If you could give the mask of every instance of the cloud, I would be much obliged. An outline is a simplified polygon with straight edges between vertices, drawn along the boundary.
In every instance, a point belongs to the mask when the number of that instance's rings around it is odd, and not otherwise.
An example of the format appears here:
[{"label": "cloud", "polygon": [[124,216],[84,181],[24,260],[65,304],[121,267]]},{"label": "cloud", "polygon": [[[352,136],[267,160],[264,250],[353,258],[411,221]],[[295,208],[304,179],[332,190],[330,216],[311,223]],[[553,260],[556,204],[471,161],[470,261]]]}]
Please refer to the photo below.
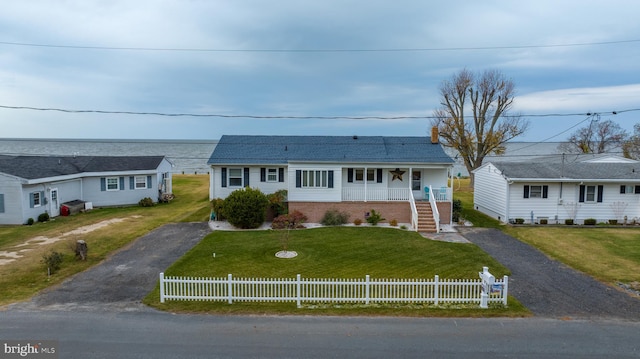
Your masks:
[{"label": "cloud", "polygon": [[603,111],[607,112],[638,108],[638,98],[640,98],[640,84],[631,84],[629,85],[576,88],[561,89],[535,92],[520,96],[516,98],[514,106],[517,110],[526,113],[555,112],[598,112]]}]

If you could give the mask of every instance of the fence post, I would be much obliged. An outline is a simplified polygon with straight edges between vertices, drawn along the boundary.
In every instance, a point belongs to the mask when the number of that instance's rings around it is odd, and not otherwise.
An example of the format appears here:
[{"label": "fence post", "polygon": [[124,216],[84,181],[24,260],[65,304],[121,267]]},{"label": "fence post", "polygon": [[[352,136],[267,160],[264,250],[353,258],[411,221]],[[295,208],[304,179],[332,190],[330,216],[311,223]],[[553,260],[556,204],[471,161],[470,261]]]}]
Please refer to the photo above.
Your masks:
[{"label": "fence post", "polygon": [[365,304],[368,305],[369,305],[370,301],[370,275],[367,274],[366,276],[365,285]]},{"label": "fence post", "polygon": [[232,302],[232,274],[228,274],[228,303],[231,304],[232,304],[233,300]]},{"label": "fence post", "polygon": [[161,271],[159,275],[160,287],[160,302],[163,303],[165,302],[165,296],[164,277],[164,273],[162,272]]},{"label": "fence post", "polygon": [[297,290],[297,308],[301,308],[301,275],[299,274],[297,274],[297,284],[296,282]]},{"label": "fence post", "polygon": [[439,275],[435,275],[434,280],[434,304],[437,306],[439,303]]},{"label": "fence post", "polygon": [[509,278],[506,274],[503,278],[503,294],[502,292],[503,297],[502,299],[504,307],[505,306],[507,306],[508,288],[508,280]]}]

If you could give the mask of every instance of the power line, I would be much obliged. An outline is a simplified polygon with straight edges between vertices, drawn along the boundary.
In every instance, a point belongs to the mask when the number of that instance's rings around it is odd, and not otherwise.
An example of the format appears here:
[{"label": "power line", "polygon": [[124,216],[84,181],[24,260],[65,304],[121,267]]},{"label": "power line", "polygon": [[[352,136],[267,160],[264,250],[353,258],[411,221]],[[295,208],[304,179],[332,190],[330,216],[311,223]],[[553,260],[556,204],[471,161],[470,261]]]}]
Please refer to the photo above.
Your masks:
[{"label": "power line", "polygon": [[19,42],[0,41],[0,45],[28,47],[67,49],[94,50],[123,51],[177,52],[215,52],[222,53],[226,52],[231,53],[300,53],[360,53],[383,52],[438,52],[461,51],[501,50],[508,49],[525,49],[548,48],[596,46],[635,43],[640,42],[640,39],[629,39],[627,40],[622,40],[595,42],[571,43],[539,45],[518,45],[463,47],[403,48],[353,49],[245,49],[196,48],[148,47],[128,47],[106,46],[63,45]]},{"label": "power line", "polygon": [[[123,111],[114,110],[78,109],[70,109],[46,107],[16,106],[0,105],[0,108],[15,110],[48,111],[81,114],[85,113],[92,114],[114,114],[129,115],[152,116],[179,117],[201,117],[224,118],[272,119],[318,119],[331,120],[338,119],[357,120],[376,119],[385,120],[408,119],[435,119],[440,118],[432,115],[418,116],[314,116],[316,115],[306,116],[272,115],[238,115],[216,114],[179,113],[157,112]],[[522,117],[562,117],[585,116],[591,116],[597,114],[617,114],[640,111],[640,107],[636,109],[630,109],[593,113],[589,112],[585,113],[566,113],[532,114],[504,115],[505,118]]]}]

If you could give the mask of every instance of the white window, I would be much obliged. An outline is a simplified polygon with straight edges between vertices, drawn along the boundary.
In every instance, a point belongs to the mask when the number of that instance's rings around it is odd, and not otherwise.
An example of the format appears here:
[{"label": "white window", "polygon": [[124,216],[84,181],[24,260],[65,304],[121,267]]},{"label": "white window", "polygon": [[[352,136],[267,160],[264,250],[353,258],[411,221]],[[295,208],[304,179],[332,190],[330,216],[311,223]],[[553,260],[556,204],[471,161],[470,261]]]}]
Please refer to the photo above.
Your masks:
[{"label": "white window", "polygon": [[328,177],[328,171],[324,170],[302,170],[302,188],[328,188],[328,183],[327,179]]},{"label": "white window", "polygon": [[136,176],[135,179],[135,189],[147,189],[147,180],[146,176]]},{"label": "white window", "polygon": [[596,186],[585,186],[585,202],[595,202],[596,200]]},{"label": "white window", "polygon": [[33,195],[33,207],[38,207],[42,205],[41,193],[39,192],[34,192]]},{"label": "white window", "polygon": [[367,181],[370,182],[375,182],[376,169],[367,169]]},{"label": "white window", "polygon": [[110,178],[106,178],[106,190],[109,191],[115,191],[119,190],[119,181],[118,177],[108,177]]},{"label": "white window", "polygon": [[364,179],[364,170],[362,169],[355,169],[355,181],[363,181]]},{"label": "white window", "polygon": [[542,186],[530,186],[530,198],[542,198]]},{"label": "white window", "polygon": [[230,168],[229,171],[229,186],[236,187],[242,187],[242,169],[240,168]]},{"label": "white window", "polygon": [[278,180],[278,170],[275,168],[268,168],[267,171],[267,182],[277,182]]}]

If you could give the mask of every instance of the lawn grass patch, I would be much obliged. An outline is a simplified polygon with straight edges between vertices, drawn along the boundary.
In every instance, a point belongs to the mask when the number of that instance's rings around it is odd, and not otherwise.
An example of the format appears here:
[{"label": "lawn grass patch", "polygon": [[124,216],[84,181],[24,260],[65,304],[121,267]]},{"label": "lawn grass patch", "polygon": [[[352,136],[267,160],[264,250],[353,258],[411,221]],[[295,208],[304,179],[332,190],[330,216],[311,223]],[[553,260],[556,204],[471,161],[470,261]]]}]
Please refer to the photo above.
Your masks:
[{"label": "lawn grass patch", "polygon": [[[282,231],[217,231],[205,237],[201,242],[169,268],[165,274],[169,276],[214,277],[226,277],[229,273],[236,277],[263,278],[295,278],[298,273],[305,278],[364,278],[367,274],[374,278],[432,278],[437,274],[443,279],[475,279],[483,266],[488,266],[497,278],[510,274],[507,269],[474,245],[434,241],[426,239],[415,232],[388,228],[366,227],[327,227],[312,229],[290,231],[289,250],[298,252],[297,258],[283,259],[274,256],[281,248]],[[477,304],[455,309],[422,305],[336,305],[324,306],[306,305],[299,310],[294,303],[236,303],[169,301],[163,304],[159,304],[159,288],[145,298],[145,303],[163,310],[189,312],[262,314],[260,313],[321,314],[432,315],[442,316],[473,315],[479,316],[492,315],[525,315],[529,312],[517,303],[507,308],[498,308],[487,311],[478,309]]]},{"label": "lawn grass patch", "polygon": [[[91,211],[66,217],[57,217],[48,222],[35,224],[31,226],[0,226],[0,251],[13,252],[28,249],[20,254],[24,256],[6,265],[0,265],[0,305],[28,299],[42,289],[61,282],[70,276],[85,270],[101,262],[111,254],[137,238],[166,223],[186,221],[205,221],[209,214],[208,189],[208,175],[175,175],[173,184],[175,199],[169,203],[146,207],[97,208]],[[121,219],[122,221],[85,234],[65,235],[62,240],[52,244],[42,245],[34,243],[22,246],[27,240],[41,236],[50,238],[59,237],[85,226],[90,226],[112,219]],[[63,253],[64,257],[60,270],[48,278],[46,267],[41,261],[43,255],[53,250]],[[75,260],[75,242],[80,239],[85,240],[89,249],[87,261]]]}]

